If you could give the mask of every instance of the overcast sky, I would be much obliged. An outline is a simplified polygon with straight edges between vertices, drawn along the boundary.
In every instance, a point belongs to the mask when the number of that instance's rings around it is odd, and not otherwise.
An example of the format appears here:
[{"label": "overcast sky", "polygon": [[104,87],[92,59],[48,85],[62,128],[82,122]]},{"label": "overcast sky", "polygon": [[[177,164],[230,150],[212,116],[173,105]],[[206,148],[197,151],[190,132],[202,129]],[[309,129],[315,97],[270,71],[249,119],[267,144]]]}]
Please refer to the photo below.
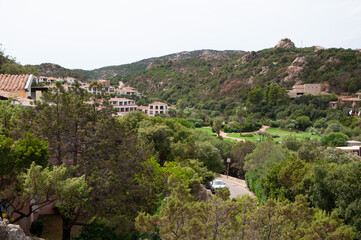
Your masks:
[{"label": "overcast sky", "polygon": [[125,64],[151,57],[156,57],[178,52],[204,49],[227,50],[259,50],[275,46],[280,39],[288,37],[299,47],[319,45],[324,47],[361,48],[361,0],[165,0],[9,0],[0,0],[0,42],[7,55],[13,56],[22,64],[38,64],[48,62],[55,63],[68,68],[80,68],[89,70],[105,66]]}]

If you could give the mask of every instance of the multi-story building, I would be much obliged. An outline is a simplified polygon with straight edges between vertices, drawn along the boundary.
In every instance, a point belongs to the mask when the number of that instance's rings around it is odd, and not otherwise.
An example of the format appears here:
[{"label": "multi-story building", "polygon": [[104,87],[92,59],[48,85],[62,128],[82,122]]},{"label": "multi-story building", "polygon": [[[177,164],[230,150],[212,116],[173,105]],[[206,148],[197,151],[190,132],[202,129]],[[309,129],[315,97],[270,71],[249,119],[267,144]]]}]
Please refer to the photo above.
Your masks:
[{"label": "multi-story building", "polygon": [[137,105],[135,104],[135,100],[128,99],[124,98],[111,98],[109,101],[112,106],[117,109],[117,114],[118,116],[122,116],[132,111],[134,111],[138,109]]},{"label": "multi-story building", "polygon": [[128,87],[124,87],[120,89],[115,89],[115,93],[119,95],[128,95],[132,96],[133,95],[137,96],[141,96],[141,95],[137,90],[136,88]]},{"label": "multi-story building", "polygon": [[159,102],[155,102],[151,104],[149,104],[148,109],[148,116],[155,116],[157,114],[167,114],[168,112],[168,105],[165,103]]}]

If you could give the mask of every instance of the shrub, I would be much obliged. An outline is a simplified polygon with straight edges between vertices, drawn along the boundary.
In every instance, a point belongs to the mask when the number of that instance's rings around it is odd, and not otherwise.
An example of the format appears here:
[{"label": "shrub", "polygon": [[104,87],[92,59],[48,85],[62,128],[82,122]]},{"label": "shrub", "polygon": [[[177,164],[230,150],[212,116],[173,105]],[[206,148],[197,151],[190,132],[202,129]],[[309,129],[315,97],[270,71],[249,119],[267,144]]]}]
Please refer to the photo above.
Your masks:
[{"label": "shrub", "polygon": [[35,236],[40,237],[43,231],[44,227],[44,225],[42,221],[38,219],[38,220],[33,221],[30,228],[30,233]]},{"label": "shrub", "polygon": [[98,223],[93,223],[95,224],[85,226],[81,228],[80,234],[76,237],[73,239],[78,240],[86,240],[90,239],[95,240],[114,240],[121,239],[116,233],[114,230],[102,224]]},{"label": "shrub", "polygon": [[278,128],[280,126],[279,121],[271,121],[270,126],[274,128]]},{"label": "shrub", "polygon": [[332,133],[331,133],[326,136],[322,137],[322,139],[321,140],[323,145],[332,146],[336,147],[339,146],[345,146],[347,145],[347,141],[349,140],[348,136],[343,133],[339,132],[334,132]]},{"label": "shrub", "polygon": [[299,147],[300,148],[302,144],[303,143],[296,138],[297,137],[292,136],[289,136],[285,137],[283,141],[283,145],[287,148],[293,151],[298,151]]},{"label": "shrub", "polygon": [[202,127],[202,123],[199,122],[195,122],[194,125],[195,128],[201,128]]},{"label": "shrub", "polygon": [[223,131],[227,133],[231,131],[230,130],[228,126],[226,125],[223,126]]},{"label": "shrub", "polygon": [[319,119],[313,124],[315,128],[327,128],[328,125],[326,119],[324,118],[320,118],[322,119]]},{"label": "shrub", "polygon": [[297,117],[297,120],[296,118],[298,128],[304,131],[306,129],[310,126],[312,126],[312,124],[309,117],[307,116],[299,116],[301,117]]}]

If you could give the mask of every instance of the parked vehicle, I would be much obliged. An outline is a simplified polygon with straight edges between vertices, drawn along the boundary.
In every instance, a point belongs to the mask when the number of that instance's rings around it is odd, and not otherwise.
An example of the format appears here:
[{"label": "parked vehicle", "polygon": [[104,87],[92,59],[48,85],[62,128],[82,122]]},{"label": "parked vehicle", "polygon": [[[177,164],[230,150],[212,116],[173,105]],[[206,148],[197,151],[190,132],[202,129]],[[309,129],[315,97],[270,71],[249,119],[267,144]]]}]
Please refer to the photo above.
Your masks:
[{"label": "parked vehicle", "polygon": [[215,180],[213,180],[210,184],[210,188],[213,194],[214,194],[216,189],[221,188],[227,187],[226,186],[226,185],[224,181],[219,179]]}]

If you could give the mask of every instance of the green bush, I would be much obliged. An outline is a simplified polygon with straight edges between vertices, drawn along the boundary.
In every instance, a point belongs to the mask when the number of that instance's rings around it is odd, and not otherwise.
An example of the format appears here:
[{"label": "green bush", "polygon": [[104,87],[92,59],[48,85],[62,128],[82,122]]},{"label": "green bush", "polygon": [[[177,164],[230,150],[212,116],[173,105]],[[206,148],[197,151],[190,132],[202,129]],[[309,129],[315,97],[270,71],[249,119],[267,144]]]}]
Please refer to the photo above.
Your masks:
[{"label": "green bush", "polygon": [[313,124],[315,128],[327,128],[328,124],[327,125],[327,120],[325,118],[321,118],[319,119]]},{"label": "green bush", "polygon": [[231,131],[230,130],[228,126],[226,125],[223,126],[223,131],[227,133]]},{"label": "green bush", "polygon": [[85,226],[83,227],[82,228],[79,235],[73,238],[73,239],[78,240],[116,240],[121,239],[121,237],[117,235],[115,231],[112,229],[102,224],[98,223],[93,223],[95,224]]},{"label": "green bush", "polygon": [[195,128],[201,128],[202,127],[202,123],[199,122],[195,122],[194,125]]},{"label": "green bush", "polygon": [[40,219],[33,221],[30,228],[30,233],[35,236],[40,237],[42,233],[44,228],[44,224],[43,224],[42,220],[38,220]]},{"label": "green bush", "polygon": [[262,189],[259,183],[259,179],[257,175],[255,173],[251,172],[247,172],[245,175],[245,179],[248,187],[252,192],[254,192],[259,201],[265,201],[267,198],[265,194],[264,194]]},{"label": "green bush", "polygon": [[331,146],[335,147],[342,146],[346,146],[349,139],[349,137],[343,133],[339,132],[334,132],[324,136],[323,136],[321,140],[323,145]]}]

